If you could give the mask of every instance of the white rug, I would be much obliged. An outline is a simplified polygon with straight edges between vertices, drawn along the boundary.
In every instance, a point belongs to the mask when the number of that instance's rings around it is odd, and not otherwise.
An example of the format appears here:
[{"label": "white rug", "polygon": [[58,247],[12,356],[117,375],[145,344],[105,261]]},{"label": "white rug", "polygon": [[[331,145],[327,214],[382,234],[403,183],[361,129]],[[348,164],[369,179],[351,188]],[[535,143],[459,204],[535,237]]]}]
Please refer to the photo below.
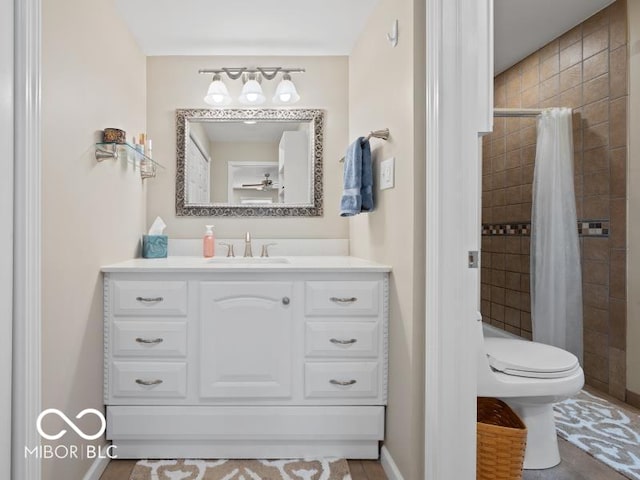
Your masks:
[{"label": "white rug", "polygon": [[205,460],[182,459],[180,460],[141,460],[137,462],[129,480],[352,480],[346,459],[290,460]]},{"label": "white rug", "polygon": [[575,396],[562,402],[558,403],[554,406],[556,426],[559,435],[571,443],[630,479],[640,480],[640,416],[630,411],[622,409],[606,400],[591,394],[583,390]]}]

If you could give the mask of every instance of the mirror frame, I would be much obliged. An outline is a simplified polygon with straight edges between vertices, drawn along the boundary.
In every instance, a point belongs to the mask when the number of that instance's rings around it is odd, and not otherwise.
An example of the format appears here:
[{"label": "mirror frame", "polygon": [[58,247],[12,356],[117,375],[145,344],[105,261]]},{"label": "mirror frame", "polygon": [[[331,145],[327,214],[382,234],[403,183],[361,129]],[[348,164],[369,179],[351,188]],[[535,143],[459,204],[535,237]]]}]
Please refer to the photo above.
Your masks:
[{"label": "mirror frame", "polygon": [[[319,109],[176,109],[176,151],[177,157],[175,202],[176,202],[176,216],[269,217],[289,217],[296,216],[307,217],[323,215],[323,141],[324,111]],[[221,203],[199,204],[186,204],[186,140],[189,134],[189,120],[202,120],[210,122],[257,120],[280,121],[286,122],[295,121],[309,121],[313,133],[311,173],[312,198],[309,204],[242,205]]]}]

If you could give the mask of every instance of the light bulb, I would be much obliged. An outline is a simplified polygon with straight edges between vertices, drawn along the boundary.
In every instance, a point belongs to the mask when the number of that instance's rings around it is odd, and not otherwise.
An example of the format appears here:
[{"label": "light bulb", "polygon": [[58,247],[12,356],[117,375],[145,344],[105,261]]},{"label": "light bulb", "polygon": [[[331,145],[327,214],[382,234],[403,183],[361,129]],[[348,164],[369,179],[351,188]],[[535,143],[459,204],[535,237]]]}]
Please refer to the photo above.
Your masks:
[{"label": "light bulb", "polygon": [[265,97],[262,91],[262,89],[258,81],[252,78],[247,80],[244,85],[240,96],[239,101],[244,104],[260,104],[265,101]]},{"label": "light bulb", "polygon": [[220,75],[216,74],[213,79],[208,89],[207,94],[204,98],[205,102],[211,105],[223,105],[227,104],[231,102],[231,98],[227,89],[226,85],[221,81]]},{"label": "light bulb", "polygon": [[291,80],[291,77],[287,72],[283,77],[283,78],[278,85],[273,99],[274,103],[296,103],[300,98],[297,92],[294,84]]}]

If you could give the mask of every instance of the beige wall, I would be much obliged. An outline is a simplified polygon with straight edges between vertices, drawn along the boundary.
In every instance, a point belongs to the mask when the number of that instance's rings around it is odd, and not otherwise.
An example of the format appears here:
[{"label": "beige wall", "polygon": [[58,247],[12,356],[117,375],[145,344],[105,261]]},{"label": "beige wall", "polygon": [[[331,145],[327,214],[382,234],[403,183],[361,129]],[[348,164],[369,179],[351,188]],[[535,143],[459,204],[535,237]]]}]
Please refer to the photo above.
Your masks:
[{"label": "beige wall", "polygon": [[[210,146],[212,158],[211,179],[212,202],[228,202],[228,162],[267,162],[278,163],[279,150],[279,146],[277,142],[247,142],[243,143],[233,142],[212,142]],[[277,191],[273,191],[273,195],[262,195],[273,197],[274,201],[277,201]],[[272,175],[271,180],[277,183],[278,179]],[[254,183],[261,182],[262,178],[256,178]]]},{"label": "beige wall", "polygon": [[[306,73],[297,75],[293,79],[302,98],[295,108],[319,108],[325,110],[324,151],[324,216],[309,218],[215,218],[216,230],[220,237],[240,237],[249,229],[255,237],[348,238],[348,221],[338,215],[342,178],[340,160],[347,146],[348,70],[348,57],[228,57],[168,56],[147,58],[147,106],[148,132],[154,146],[154,159],[166,167],[148,187],[147,224],[159,214],[167,224],[166,234],[175,238],[198,238],[202,236],[207,218],[175,217],[175,153],[176,149],[175,110],[179,108],[208,108],[202,99],[211,80],[210,76],[199,75],[198,70],[204,68],[271,65],[306,67]],[[232,97],[237,98],[241,88],[241,81],[226,81]],[[268,99],[273,95],[277,82],[268,80],[262,84]],[[263,107],[268,108],[273,106],[269,100]]]},{"label": "beige wall", "polygon": [[[390,141],[372,140],[375,176],[379,162],[391,156],[395,157],[395,188],[381,191],[377,187],[377,177],[374,181],[376,209],[373,213],[352,217],[350,224],[351,254],[392,265],[390,304],[389,398],[385,444],[406,480],[423,478],[424,440],[424,232],[425,219],[424,196],[424,13],[420,2],[409,0],[381,0],[370,18],[349,59],[349,138],[353,139],[374,129],[390,128]],[[396,48],[392,48],[386,39],[391,19],[399,19],[400,39]]]},{"label": "beige wall", "polygon": [[[636,221],[628,222],[627,299],[627,379],[628,401],[640,407],[640,224]],[[629,0],[628,5],[629,45],[630,61],[629,59],[629,132],[637,132],[640,128],[640,2]],[[640,185],[640,137],[636,135],[629,135],[628,187],[628,218],[636,219],[640,210],[640,189],[631,187]]]},{"label": "beige wall", "polygon": [[[123,162],[106,161],[97,164],[94,157],[94,143],[97,139],[96,131],[108,127],[118,127],[133,133],[146,131],[145,59],[115,11],[113,0],[44,0],[43,6],[42,68],[43,192],[42,407],[60,409],[71,418],[85,408],[103,409],[102,392],[103,381],[102,296],[101,265],[134,257],[145,218],[145,189],[138,174]],[[43,460],[43,480],[82,479],[92,460]],[[57,442],[67,445],[84,441],[71,431]],[[95,422],[87,417],[77,422],[87,431],[97,428]],[[60,422],[48,431],[57,431],[65,425]]]}]

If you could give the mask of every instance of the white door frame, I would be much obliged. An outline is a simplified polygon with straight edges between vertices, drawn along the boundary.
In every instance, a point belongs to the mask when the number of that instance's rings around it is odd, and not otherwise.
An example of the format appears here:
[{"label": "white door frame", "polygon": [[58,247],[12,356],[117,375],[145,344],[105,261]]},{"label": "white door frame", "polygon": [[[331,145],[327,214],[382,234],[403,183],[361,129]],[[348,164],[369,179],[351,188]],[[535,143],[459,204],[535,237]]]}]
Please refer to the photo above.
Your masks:
[{"label": "white door frame", "polygon": [[474,336],[478,313],[479,268],[468,268],[468,252],[479,251],[480,162],[478,156],[478,133],[491,130],[493,101],[492,56],[492,0],[427,0],[426,23],[427,76],[426,187],[426,287],[425,478],[429,480],[473,480],[476,474],[475,460],[477,373],[477,347]]},{"label": "white door frame", "polygon": [[14,65],[15,93],[14,128],[14,207],[13,350],[13,375],[12,474],[10,478],[36,480],[41,479],[41,463],[36,455],[25,456],[25,447],[34,448],[41,443],[35,427],[36,419],[41,410],[41,344],[41,187],[40,74],[41,0],[16,0],[14,4]]},{"label": "white door frame", "polygon": [[13,104],[13,0],[0,0],[0,226],[0,318],[0,328],[3,334],[0,338],[0,478],[11,478],[11,406],[12,350],[13,296]]}]

